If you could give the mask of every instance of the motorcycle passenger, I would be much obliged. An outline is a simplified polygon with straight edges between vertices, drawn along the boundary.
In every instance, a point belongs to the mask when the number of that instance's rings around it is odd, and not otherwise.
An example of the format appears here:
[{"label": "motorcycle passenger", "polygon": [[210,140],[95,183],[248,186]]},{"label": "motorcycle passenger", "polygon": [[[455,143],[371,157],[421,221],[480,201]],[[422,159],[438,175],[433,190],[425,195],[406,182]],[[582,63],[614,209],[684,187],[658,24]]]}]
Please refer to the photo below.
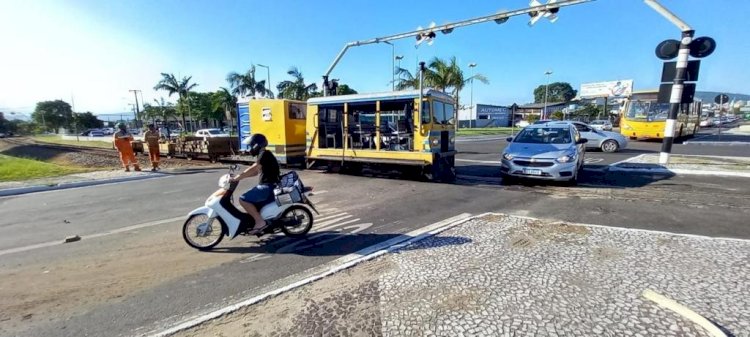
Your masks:
[{"label": "motorcycle passenger", "polygon": [[243,179],[259,175],[259,183],[240,197],[240,203],[246,211],[255,221],[255,225],[250,234],[257,234],[267,227],[268,225],[261,216],[258,208],[269,203],[274,201],[274,188],[280,181],[280,168],[277,160],[271,152],[266,150],[268,143],[266,137],[262,134],[253,134],[249,142],[250,154],[257,158],[256,162],[251,166],[240,174],[232,179],[235,183]]}]

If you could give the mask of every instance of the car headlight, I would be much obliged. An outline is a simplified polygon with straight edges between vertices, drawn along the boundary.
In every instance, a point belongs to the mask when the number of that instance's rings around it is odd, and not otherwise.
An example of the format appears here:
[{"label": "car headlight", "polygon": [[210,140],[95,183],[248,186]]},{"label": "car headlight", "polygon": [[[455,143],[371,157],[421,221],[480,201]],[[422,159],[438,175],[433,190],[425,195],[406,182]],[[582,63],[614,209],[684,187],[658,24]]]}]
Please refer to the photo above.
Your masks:
[{"label": "car headlight", "polygon": [[572,161],[575,159],[575,155],[573,154],[567,154],[555,159],[560,163],[567,163]]},{"label": "car headlight", "polygon": [[435,137],[431,137],[431,145],[434,146],[438,146],[439,144],[439,139]]},{"label": "car headlight", "polygon": [[502,156],[502,158],[507,160],[511,160],[515,157],[513,155],[508,153],[504,153]]},{"label": "car headlight", "polygon": [[455,137],[451,137],[450,139],[450,143],[453,144],[455,143]]}]

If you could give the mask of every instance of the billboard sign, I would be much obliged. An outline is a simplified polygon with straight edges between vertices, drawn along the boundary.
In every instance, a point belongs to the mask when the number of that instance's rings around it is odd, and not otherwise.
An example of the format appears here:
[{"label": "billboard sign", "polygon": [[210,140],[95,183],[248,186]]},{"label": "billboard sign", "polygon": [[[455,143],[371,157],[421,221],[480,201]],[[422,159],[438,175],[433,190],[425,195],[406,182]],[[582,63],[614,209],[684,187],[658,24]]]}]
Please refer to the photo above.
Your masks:
[{"label": "billboard sign", "polygon": [[579,93],[580,97],[585,98],[610,97],[627,97],[632,94],[633,80],[619,80],[617,81],[587,83],[581,84],[581,88]]}]

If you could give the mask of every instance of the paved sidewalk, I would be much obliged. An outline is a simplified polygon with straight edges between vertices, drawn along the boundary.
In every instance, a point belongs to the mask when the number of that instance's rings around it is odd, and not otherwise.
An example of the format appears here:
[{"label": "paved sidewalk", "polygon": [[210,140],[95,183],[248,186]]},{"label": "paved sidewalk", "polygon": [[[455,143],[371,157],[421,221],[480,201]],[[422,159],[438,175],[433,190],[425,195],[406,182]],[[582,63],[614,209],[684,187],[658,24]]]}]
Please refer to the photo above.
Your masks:
[{"label": "paved sidewalk", "polygon": [[750,241],[701,237],[593,226],[571,225],[503,215],[489,215],[468,222],[384,256],[177,334],[183,336],[708,336],[700,326],[642,297],[642,291],[650,289],[675,300],[720,325],[736,336],[750,336],[750,271],[746,268],[750,257]]},{"label": "paved sidewalk", "polygon": [[708,156],[671,154],[669,164],[665,165],[659,164],[659,154],[643,154],[638,156],[630,158],[624,161],[610,165],[608,169],[612,171],[627,171],[651,173],[682,174],[730,176],[750,177],[750,158],[744,157]]}]

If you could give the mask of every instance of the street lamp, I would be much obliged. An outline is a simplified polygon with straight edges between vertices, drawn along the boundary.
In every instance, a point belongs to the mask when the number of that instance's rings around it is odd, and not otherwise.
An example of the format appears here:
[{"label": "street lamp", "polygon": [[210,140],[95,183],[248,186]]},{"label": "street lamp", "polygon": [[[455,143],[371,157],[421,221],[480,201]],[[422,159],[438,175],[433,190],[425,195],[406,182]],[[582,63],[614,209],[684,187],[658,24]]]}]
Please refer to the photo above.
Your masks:
[{"label": "street lamp", "polygon": [[[401,60],[405,57],[402,55],[397,55],[396,57],[395,55],[395,60],[398,61],[398,67],[400,70],[401,66]],[[393,86],[395,92],[395,72],[396,74],[395,68],[393,72],[393,77],[394,84]]]},{"label": "street lamp", "polygon": [[391,56],[392,64],[391,70],[392,76],[392,91],[395,91],[395,62],[396,58],[395,51],[395,45],[390,42],[386,41],[382,41],[385,43],[391,46],[392,48],[392,58]]},{"label": "street lamp", "polygon": [[549,70],[544,73],[547,77],[547,83],[545,87],[545,92],[544,107],[541,114],[541,119],[545,119],[545,117],[547,110],[548,88],[549,87],[550,75],[553,74],[552,70]]},{"label": "street lamp", "polygon": [[[266,68],[267,70],[267,84],[266,82],[267,87],[266,90],[272,94],[270,78],[270,67],[266,65],[259,64],[255,64],[259,67]],[[269,96],[268,94],[267,96]]]},{"label": "street lamp", "polygon": [[[474,125],[475,128],[477,124],[477,116],[475,108],[474,110],[473,99],[473,85],[475,73],[474,67],[475,68],[477,64],[475,63],[471,63],[467,66],[472,69],[472,75],[470,79],[471,81],[471,85],[470,106],[470,118],[471,118],[471,114],[473,111],[474,117],[473,119]],[[471,122],[472,120],[470,120],[470,124],[469,127],[473,127]]]}]

